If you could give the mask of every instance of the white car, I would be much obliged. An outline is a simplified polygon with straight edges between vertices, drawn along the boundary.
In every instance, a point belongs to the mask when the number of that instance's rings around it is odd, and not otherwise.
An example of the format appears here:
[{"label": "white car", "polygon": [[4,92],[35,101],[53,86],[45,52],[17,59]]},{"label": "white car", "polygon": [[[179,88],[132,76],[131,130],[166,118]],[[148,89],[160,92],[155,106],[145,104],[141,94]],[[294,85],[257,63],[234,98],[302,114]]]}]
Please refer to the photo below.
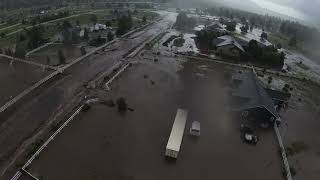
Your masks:
[{"label": "white car", "polygon": [[196,121],[193,121],[192,125],[190,129],[190,135],[196,136],[200,136],[200,122]]}]

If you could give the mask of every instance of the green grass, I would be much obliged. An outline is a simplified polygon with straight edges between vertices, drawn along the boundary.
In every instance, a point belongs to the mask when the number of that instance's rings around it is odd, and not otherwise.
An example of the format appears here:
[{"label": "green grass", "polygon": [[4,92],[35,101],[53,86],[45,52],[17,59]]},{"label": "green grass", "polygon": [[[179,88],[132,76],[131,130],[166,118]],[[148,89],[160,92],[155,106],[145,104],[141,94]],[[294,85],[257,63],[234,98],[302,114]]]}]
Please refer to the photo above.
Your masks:
[{"label": "green grass", "polygon": [[3,23],[5,24],[1,24],[0,26],[0,29],[10,26],[10,25]]},{"label": "green grass", "polygon": [[289,146],[286,147],[287,154],[290,156],[294,156],[292,155],[298,154],[300,153],[308,150],[308,146],[304,143],[306,142],[300,141],[296,141],[292,142]]},{"label": "green grass", "polygon": [[[111,10],[109,9],[105,9],[103,10],[98,10],[94,12],[91,14],[84,14],[66,19],[64,19],[68,21],[72,24],[75,25],[78,19],[80,23],[80,25],[92,25],[91,16],[93,14],[95,14],[98,18],[98,22],[102,24],[105,24],[105,17],[111,14]],[[138,9],[138,13],[132,15],[133,19],[134,26],[139,26],[145,24],[142,21],[143,16],[146,16],[148,21],[152,20],[160,16],[157,13],[139,10]],[[58,32],[59,32],[58,26],[59,22],[60,24],[65,20],[63,19],[59,21],[57,21],[43,25],[45,28],[44,38],[50,39]],[[17,38],[19,34],[18,32],[17,34],[0,38],[0,48],[10,47],[13,48],[17,42]],[[29,25],[21,25],[23,24],[7,29],[4,31],[0,31],[1,34],[1,32],[8,33],[13,32]],[[117,26],[117,22],[112,22],[113,27]],[[79,10],[83,12],[87,12],[87,10]],[[22,42],[26,46],[27,42]]]},{"label": "green grass", "polygon": [[27,27],[27,25],[21,24],[20,25],[9,28],[4,30],[0,30],[0,33],[5,33],[6,34],[16,31],[25,27]]},{"label": "green grass", "polygon": [[268,40],[272,43],[276,45],[277,44],[279,43],[283,46],[281,47],[287,48],[289,47],[288,42],[289,44],[289,38],[284,36],[279,33],[269,33],[268,36]]}]

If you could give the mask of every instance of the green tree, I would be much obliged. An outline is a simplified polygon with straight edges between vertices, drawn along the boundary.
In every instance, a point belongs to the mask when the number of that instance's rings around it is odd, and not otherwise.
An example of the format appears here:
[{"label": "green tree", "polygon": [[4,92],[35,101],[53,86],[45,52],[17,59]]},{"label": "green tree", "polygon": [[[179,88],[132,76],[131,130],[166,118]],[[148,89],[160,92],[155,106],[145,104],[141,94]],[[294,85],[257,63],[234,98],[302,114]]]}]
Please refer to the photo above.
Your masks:
[{"label": "green tree", "polygon": [[226,29],[231,32],[235,31],[236,29],[236,24],[238,24],[234,21],[230,21],[232,22],[229,22],[225,25],[227,25]]},{"label": "green tree", "polygon": [[108,28],[109,27],[113,24],[109,21],[106,21],[105,24]]},{"label": "green tree", "polygon": [[112,41],[114,38],[114,34],[113,33],[109,31],[107,35],[107,39],[108,41]]},{"label": "green tree", "polygon": [[247,32],[248,34],[249,26],[247,23],[246,25],[244,25],[240,28],[242,33],[246,34]]},{"label": "green tree", "polygon": [[84,34],[83,38],[87,41],[89,40],[89,33],[87,28],[84,29]]},{"label": "green tree", "polygon": [[51,60],[49,56],[47,54],[46,59],[46,64],[49,65],[51,64]]},{"label": "green tree", "polygon": [[12,56],[13,56],[13,52],[11,48],[7,48],[6,50],[5,48],[5,55]]},{"label": "green tree", "polygon": [[180,12],[177,17],[175,25],[177,29],[182,30],[184,30],[193,29],[196,24],[196,23],[195,19],[191,18],[189,18],[185,12]]},{"label": "green tree", "polygon": [[277,43],[277,49],[281,49],[282,47],[281,43]]},{"label": "green tree", "polygon": [[259,46],[257,41],[255,40],[251,40],[249,43],[248,48],[248,52],[255,58],[260,58],[262,55],[262,48]]},{"label": "green tree", "polygon": [[17,44],[15,50],[14,56],[19,58],[24,59],[26,54],[26,52],[25,47],[21,44]]},{"label": "green tree", "polygon": [[58,52],[59,63],[61,64],[65,64],[66,63],[66,59],[64,54],[62,50],[60,48]]},{"label": "green tree", "polygon": [[118,28],[116,32],[117,35],[122,35],[129,31],[132,27],[133,23],[132,25],[132,20],[131,15],[129,16],[122,16],[119,18],[118,19]]},{"label": "green tree", "polygon": [[116,102],[117,102],[118,110],[120,112],[126,112],[128,108],[127,106],[126,99],[122,97],[121,97],[119,98],[118,98]]},{"label": "green tree", "polygon": [[142,22],[145,23],[147,22],[147,20],[146,16],[143,16]]},{"label": "green tree", "polygon": [[95,14],[91,14],[90,19],[93,24],[96,24],[98,20],[98,18]]},{"label": "green tree", "polygon": [[72,24],[68,21],[65,20],[62,25],[62,29],[63,43],[67,44],[72,42],[73,37],[74,38],[72,34]]},{"label": "green tree", "polygon": [[81,46],[80,50],[81,52],[82,57],[83,56],[87,53],[85,47],[83,46]]},{"label": "green tree", "polygon": [[32,28],[28,29],[26,29],[26,32],[28,40],[28,46],[30,49],[34,49],[40,46],[45,43],[45,40],[43,36],[44,34],[44,30],[43,26],[39,25],[37,26],[33,26]]},{"label": "green tree", "polygon": [[268,34],[267,33],[263,31],[261,35],[261,38],[267,40],[268,38]]},{"label": "green tree", "polygon": [[289,46],[292,46],[293,47],[297,46],[297,38],[298,37],[294,36],[290,38],[289,42]]}]

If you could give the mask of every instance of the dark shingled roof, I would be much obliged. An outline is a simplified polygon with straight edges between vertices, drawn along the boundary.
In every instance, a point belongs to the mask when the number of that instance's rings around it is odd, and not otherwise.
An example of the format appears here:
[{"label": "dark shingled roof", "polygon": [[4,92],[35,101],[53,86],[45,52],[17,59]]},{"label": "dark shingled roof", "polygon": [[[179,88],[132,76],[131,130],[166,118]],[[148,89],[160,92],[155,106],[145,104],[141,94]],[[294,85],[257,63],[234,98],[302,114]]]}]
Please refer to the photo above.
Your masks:
[{"label": "dark shingled roof", "polygon": [[249,99],[244,103],[243,103],[234,109],[237,110],[243,110],[255,108],[260,107],[262,107],[268,110],[276,119],[280,117],[274,106],[274,103],[272,99],[268,94],[262,85],[260,81],[254,71],[247,71],[249,72],[244,72],[240,74],[234,75],[232,79],[242,81],[232,94],[234,96]]},{"label": "dark shingled roof", "polygon": [[289,93],[278,91],[270,89],[265,89],[268,94],[272,99],[284,102],[288,102],[291,97],[291,94]]}]

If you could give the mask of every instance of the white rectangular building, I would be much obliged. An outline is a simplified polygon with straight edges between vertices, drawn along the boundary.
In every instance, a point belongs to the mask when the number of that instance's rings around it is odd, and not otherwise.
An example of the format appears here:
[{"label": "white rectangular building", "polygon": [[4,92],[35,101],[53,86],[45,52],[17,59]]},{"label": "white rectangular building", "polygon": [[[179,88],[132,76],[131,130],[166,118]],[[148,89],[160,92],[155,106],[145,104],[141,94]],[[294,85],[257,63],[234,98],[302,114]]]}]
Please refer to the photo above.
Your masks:
[{"label": "white rectangular building", "polygon": [[172,158],[177,158],[179,153],[183,137],[185,127],[188,113],[187,111],[182,109],[178,109],[177,112],[174,123],[172,127],[171,133],[167,144],[166,149],[165,155]]}]

